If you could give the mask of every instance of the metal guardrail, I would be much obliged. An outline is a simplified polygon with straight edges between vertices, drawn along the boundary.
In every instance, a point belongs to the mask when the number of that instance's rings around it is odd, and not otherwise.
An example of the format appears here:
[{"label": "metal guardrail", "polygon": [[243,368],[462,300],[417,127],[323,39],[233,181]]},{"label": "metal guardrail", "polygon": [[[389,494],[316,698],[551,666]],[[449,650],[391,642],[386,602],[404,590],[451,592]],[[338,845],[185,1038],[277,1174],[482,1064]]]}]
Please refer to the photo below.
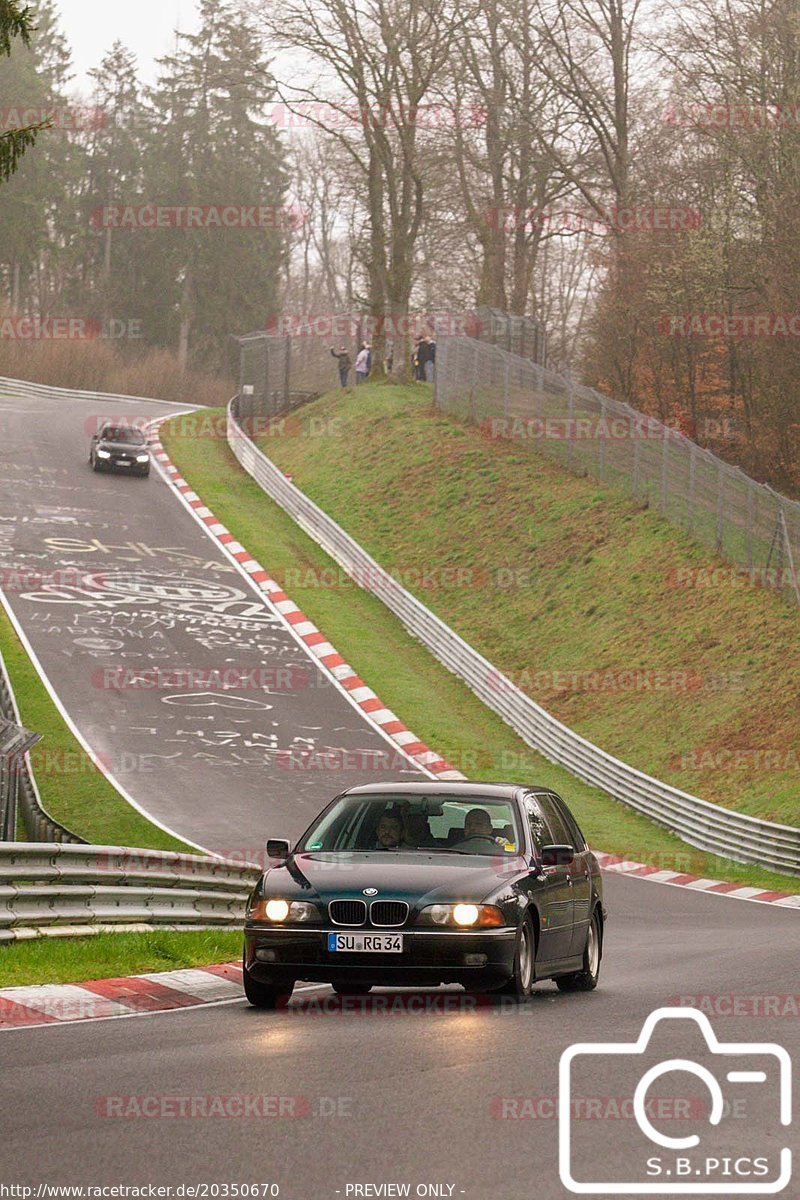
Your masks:
[{"label": "metal guardrail", "polygon": [[[40,740],[39,735],[30,733],[21,726],[19,712],[3,657],[0,653],[0,726],[6,726],[6,738],[0,738],[0,841],[14,841],[18,825],[17,816],[21,816],[26,836],[33,840],[47,842],[63,842],[83,844],[83,840],[49,815],[41,801],[28,754],[30,747]],[[11,736],[16,729],[17,737]]]},{"label": "metal guardrail", "polygon": [[228,410],[228,443],[241,465],[273,500],[363,588],[378,597],[401,621],[407,630],[427,647],[441,663],[466,682],[473,692],[534,748],[550,760],[674,832],[690,845],[736,861],[751,862],[778,871],[800,875],[800,829],[768,822],[710,803],[658,780],[617,759],[577,734],[544,710],[387,573],[353,538],[287,479],[282,471],[254,444],[238,423],[235,398]]},{"label": "metal guardrail", "polygon": [[41,399],[62,399],[125,403],[132,402],[156,403],[160,404],[165,403],[157,398],[105,393],[75,389],[68,389],[0,376],[0,394],[11,396],[33,397]]},{"label": "metal guardrail", "polygon": [[263,868],[227,860],[141,849],[22,843],[0,845],[0,943],[46,936],[80,936],[105,930],[166,928],[192,930],[241,925],[247,897]]}]

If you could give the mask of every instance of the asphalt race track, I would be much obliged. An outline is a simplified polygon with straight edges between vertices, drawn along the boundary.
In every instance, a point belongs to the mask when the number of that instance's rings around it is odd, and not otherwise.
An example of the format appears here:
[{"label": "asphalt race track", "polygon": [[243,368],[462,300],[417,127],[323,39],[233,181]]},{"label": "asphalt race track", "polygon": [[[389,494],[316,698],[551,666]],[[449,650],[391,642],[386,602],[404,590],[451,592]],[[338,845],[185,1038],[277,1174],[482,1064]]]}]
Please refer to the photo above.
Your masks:
[{"label": "asphalt race track", "polygon": [[[400,997],[429,1005],[434,994],[378,992],[364,1002],[365,1012],[340,1013],[329,988],[297,993],[289,1010],[273,1014],[251,1010],[243,1003],[161,1015],[8,1032],[0,1037],[0,1066],[12,1103],[4,1105],[0,1128],[5,1180],[26,1183],[279,1184],[283,1200],[324,1200],[345,1196],[348,1184],[417,1184],[453,1184],[452,1195],[481,1200],[567,1196],[558,1181],[557,1123],[553,1116],[560,1053],[579,1041],[634,1041],[648,1013],[680,996],[783,996],[797,990],[797,913],[631,879],[607,876],[607,903],[612,913],[602,986],[592,995],[565,996],[543,983],[524,1007],[480,1005],[456,989],[438,993],[439,1011],[385,1012]],[[641,1171],[643,1139],[632,1120],[614,1117],[614,1103],[631,1096],[631,1079],[615,1060],[599,1060],[576,1076],[576,1095],[606,1102],[612,1115],[575,1121],[576,1157],[585,1168]],[[697,1116],[709,1094],[697,1079],[677,1076],[691,1110],[655,1123],[671,1136],[701,1133],[703,1150],[718,1157],[769,1153],[792,1142],[777,1122],[773,1098],[749,1097],[713,1130]],[[146,1112],[145,1098],[228,1097],[277,1097],[263,1118],[181,1116],[106,1116],[117,1111]],[[797,1051],[797,1009],[793,1018],[716,1017],[711,1020],[720,1041],[775,1041]],[[681,1053],[698,1058],[699,1042],[687,1033],[662,1036],[655,1054],[637,1060],[638,1069]]]},{"label": "asphalt race track", "polygon": [[[154,468],[149,480],[92,472],[87,463],[90,436],[100,420],[113,417],[151,420],[173,409],[163,405],[101,406],[94,402],[0,399],[0,586],[70,717],[110,774],[156,821],[202,847],[258,860],[267,836],[298,835],[323,804],[345,785],[342,771],[324,764],[347,763],[347,785],[376,779],[372,763],[388,752],[393,763],[401,757],[319,669],[191,515]],[[244,685],[224,691],[213,683],[219,669]],[[127,686],[136,670],[157,671],[157,687],[147,674],[140,686]],[[175,673],[189,668],[196,674],[182,684]],[[52,762],[51,771],[74,769],[74,764]],[[255,665],[264,673],[252,684],[247,677]]]},{"label": "asphalt race track", "polygon": [[[557,1101],[561,1052],[577,1042],[634,1042],[649,1013],[694,998],[722,1042],[774,1042],[797,1054],[798,914],[792,910],[607,874],[607,942],[601,987],[589,995],[565,995],[543,983],[525,1005],[479,1000],[454,989],[430,993],[380,991],[342,1004],[327,987],[297,991],[288,1011],[262,1014],[241,1003],[130,1018],[17,1030],[0,1035],[0,1069],[5,1086],[0,1142],[5,1182],[41,1189],[41,1185],[230,1185],[199,1196],[235,1196],[234,1187],[277,1184],[282,1200],[411,1195],[468,1197],[472,1200],[548,1200],[569,1194],[559,1181]],[[245,693],[263,707],[165,704],[173,692],[97,688],[95,672],[125,662],[172,667],[269,664],[297,671],[314,669],[290,637],[255,606],[237,575],[155,474],[149,482],[92,475],[86,465],[88,404],[46,405],[0,401],[2,566],[95,573],[95,583],[9,593],[10,603],[82,735],[105,756],[136,800],[167,826],[211,848],[262,846],[265,833],[294,832],[341,784],[341,773],[282,771],[275,754],[300,739],[316,747],[383,748],[382,740],[336,691],[310,686]],[[684,1172],[675,1155],[711,1155],[723,1163],[719,1195],[735,1195],[733,1162],[746,1172],[760,1155],[768,1160],[770,1180],[793,1132],[780,1126],[778,1075],[767,1051],[752,1061],[708,1054],[693,1021],[658,1025],[647,1053],[624,1059],[588,1053],[574,1064],[572,1155],[576,1179],[613,1185],[652,1177],[646,1160],[661,1154],[664,1181]],[[708,1125],[709,1090],[685,1070],[653,1083],[654,1125],[673,1138],[701,1137],[699,1150],[658,1150],[644,1140],[627,1106],[645,1067],[676,1057],[717,1069],[727,1103],[719,1125]],[[726,1081],[725,1074],[758,1062],[764,1082]],[[123,755],[133,753],[134,771],[122,772]],[[147,754],[156,756],[153,771],[140,769]],[[782,1194],[800,1196],[796,1182]]]}]

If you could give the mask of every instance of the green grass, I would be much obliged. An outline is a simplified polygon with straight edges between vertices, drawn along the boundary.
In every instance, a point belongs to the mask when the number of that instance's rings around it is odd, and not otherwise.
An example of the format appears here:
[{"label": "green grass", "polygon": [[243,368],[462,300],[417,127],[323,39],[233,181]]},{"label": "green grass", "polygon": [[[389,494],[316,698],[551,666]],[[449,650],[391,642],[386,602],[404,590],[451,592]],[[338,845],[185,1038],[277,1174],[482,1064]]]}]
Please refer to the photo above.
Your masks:
[{"label": "green grass", "polygon": [[59,713],[5,612],[0,607],[0,648],[14,689],[23,725],[44,736],[33,752],[34,771],[43,804],[51,816],[77,835],[92,843],[184,851],[191,849],[152,824],[129,804],[97,768],[77,741]]},{"label": "green grass", "polygon": [[[683,641],[657,595],[649,597],[641,572],[659,579],[658,555],[680,556],[684,546],[661,522],[605,495],[595,484],[571,477],[537,458],[534,469],[516,447],[484,442],[477,432],[432,414],[429,390],[382,386],[320,400],[286,423],[298,436],[265,438],[265,449],[319,502],[387,567],[429,569],[434,565],[480,567],[491,582],[495,570],[535,565],[531,585],[499,593],[493,587],[447,588],[419,594],[495,663],[509,671],[553,661],[598,666],[597,645],[606,661],[630,664],[631,649],[653,642],[652,654],[672,662]],[[475,780],[521,778],[552,786],[566,796],[594,847],[642,861],[722,879],[791,892],[794,879],[704,854],[538,755],[412,637],[378,600],[357,588],[320,586],[320,579],[338,568],[240,468],[223,439],[196,438],[180,417],[161,428],[163,441],[178,467],[203,500],[287,591],[380,697],[422,739]],[[655,695],[655,710],[637,717],[620,706],[617,735],[598,742],[633,762],[643,743],[641,721],[650,722],[653,741],[670,742],[676,696]],[[797,632],[798,616],[768,596],[744,596],[753,623],[764,608],[775,627]],[[586,733],[592,714],[591,697],[582,701],[572,723]],[[302,436],[312,418],[330,436]],[[606,561],[611,530],[619,522],[613,561]],[[620,646],[606,639],[607,622],[623,640]],[[629,607],[634,593],[640,597],[642,611]],[[703,653],[695,632],[688,648]],[[609,736],[613,724],[602,700]],[[714,620],[710,605],[700,624]],[[622,733],[632,720],[629,741]],[[620,569],[629,548],[628,568]],[[740,644],[739,663],[748,650]]]},{"label": "green grass", "polygon": [[123,933],[100,934],[86,938],[49,938],[0,946],[0,986],[8,987],[35,984],[70,983],[160,971],[174,970],[238,960],[241,956],[242,936],[240,932],[225,930],[178,933],[155,930],[141,934]]}]

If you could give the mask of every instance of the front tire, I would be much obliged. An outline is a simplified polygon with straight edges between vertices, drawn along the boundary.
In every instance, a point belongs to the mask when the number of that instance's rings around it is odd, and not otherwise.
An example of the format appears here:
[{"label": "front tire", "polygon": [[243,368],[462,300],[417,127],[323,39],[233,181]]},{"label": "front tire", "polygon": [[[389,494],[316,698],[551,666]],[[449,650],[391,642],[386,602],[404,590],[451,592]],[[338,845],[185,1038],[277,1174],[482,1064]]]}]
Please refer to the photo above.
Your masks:
[{"label": "front tire", "polygon": [[508,995],[521,1000],[530,996],[535,979],[536,944],[534,930],[530,918],[526,915],[520,927],[515,948],[513,975],[501,988],[497,989],[499,994]]},{"label": "front tire", "polygon": [[253,978],[245,967],[243,973],[244,993],[251,1006],[266,1010],[275,1010],[286,1006],[291,996],[294,986],[294,981],[285,981],[277,985],[262,982]]},{"label": "front tire", "polygon": [[596,989],[599,980],[600,966],[602,954],[602,937],[598,915],[595,908],[589,926],[582,968],[580,971],[556,978],[555,982],[561,992],[586,992]]}]

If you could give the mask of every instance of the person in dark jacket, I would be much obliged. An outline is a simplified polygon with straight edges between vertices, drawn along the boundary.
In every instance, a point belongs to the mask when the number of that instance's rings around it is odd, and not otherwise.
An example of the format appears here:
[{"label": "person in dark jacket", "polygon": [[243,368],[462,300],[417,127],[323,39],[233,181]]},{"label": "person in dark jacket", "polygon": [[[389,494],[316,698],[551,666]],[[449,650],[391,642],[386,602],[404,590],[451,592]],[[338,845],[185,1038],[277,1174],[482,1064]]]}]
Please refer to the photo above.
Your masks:
[{"label": "person in dark jacket", "polygon": [[427,357],[427,349],[424,337],[417,337],[416,343],[414,349],[414,377],[417,383],[421,383],[425,376],[425,364]]},{"label": "person in dark jacket", "polygon": [[352,364],[350,356],[345,346],[341,346],[338,352],[331,346],[330,351],[331,355],[338,360],[338,365],[340,384],[342,388],[348,387],[349,374]]},{"label": "person in dark jacket", "polygon": [[434,381],[436,356],[436,340],[432,337],[427,339],[427,355],[425,365],[425,376],[427,381],[432,383]]}]

